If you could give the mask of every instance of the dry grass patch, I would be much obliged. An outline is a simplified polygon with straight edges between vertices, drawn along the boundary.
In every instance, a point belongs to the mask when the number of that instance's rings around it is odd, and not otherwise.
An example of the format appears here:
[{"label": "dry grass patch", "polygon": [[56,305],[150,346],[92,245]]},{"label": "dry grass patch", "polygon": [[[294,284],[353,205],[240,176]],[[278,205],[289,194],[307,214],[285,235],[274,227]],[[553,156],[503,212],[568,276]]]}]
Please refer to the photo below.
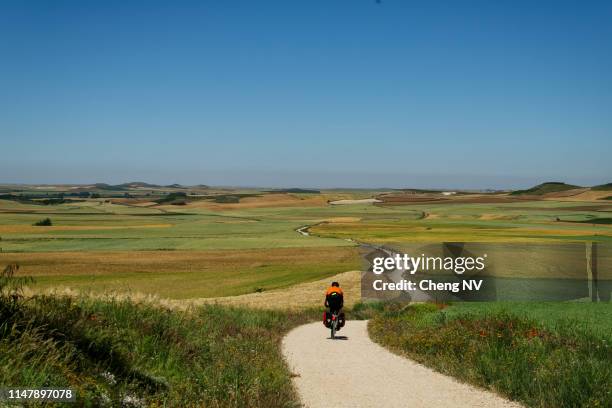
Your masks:
[{"label": "dry grass patch", "polygon": [[300,197],[295,194],[265,194],[260,196],[241,198],[239,203],[217,203],[210,201],[195,201],[187,204],[184,208],[205,208],[211,210],[234,210],[258,208],[291,207],[322,207],[327,205],[328,197],[323,195],[316,195]]},{"label": "dry grass patch", "polygon": [[[585,190],[572,195],[562,196],[550,198],[556,201],[574,201],[578,202],[583,201],[596,201],[604,198],[610,195],[610,191],[595,191],[584,189]],[[575,191],[574,189],[570,191]],[[548,199],[548,196],[545,197]]]},{"label": "dry grass patch", "polygon": [[165,304],[175,308],[184,308],[206,304],[215,304],[229,306],[241,306],[259,309],[290,310],[323,307],[324,294],[326,289],[332,281],[338,281],[345,294],[345,307],[352,307],[361,300],[361,271],[349,271],[312,282],[299,284],[283,289],[237,296],[195,299],[184,301],[165,301]]},{"label": "dry grass patch", "polygon": [[[110,293],[90,293],[88,297],[106,301],[120,301],[127,300],[137,304],[146,304],[179,310],[187,310],[204,305],[211,305],[245,307],[250,309],[271,310],[305,310],[323,307],[324,294],[326,289],[332,281],[338,281],[345,292],[345,306],[351,308],[361,301],[361,271],[348,271],[312,282],[297,284],[286,288],[234,296],[187,299],[168,299],[152,294],[138,292]],[[35,292],[29,287],[25,293],[28,298],[38,294],[79,298],[83,292],[68,288],[51,288]]]}]

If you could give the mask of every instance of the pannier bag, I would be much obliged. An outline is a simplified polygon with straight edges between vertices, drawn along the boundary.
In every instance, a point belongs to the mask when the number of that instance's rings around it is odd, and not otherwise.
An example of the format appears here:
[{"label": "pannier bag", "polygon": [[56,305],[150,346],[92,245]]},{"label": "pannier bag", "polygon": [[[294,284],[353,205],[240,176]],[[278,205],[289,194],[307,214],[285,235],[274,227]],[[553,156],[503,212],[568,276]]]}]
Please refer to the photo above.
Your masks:
[{"label": "pannier bag", "polygon": [[329,313],[326,311],[324,311],[323,316],[323,323],[328,329],[331,325],[331,313]]},{"label": "pannier bag", "polygon": [[[324,311],[323,316],[323,323],[327,328],[331,327],[331,318],[332,314],[327,312],[328,311]],[[338,328],[344,327],[345,323],[345,316],[344,312],[341,312],[338,317]]]}]

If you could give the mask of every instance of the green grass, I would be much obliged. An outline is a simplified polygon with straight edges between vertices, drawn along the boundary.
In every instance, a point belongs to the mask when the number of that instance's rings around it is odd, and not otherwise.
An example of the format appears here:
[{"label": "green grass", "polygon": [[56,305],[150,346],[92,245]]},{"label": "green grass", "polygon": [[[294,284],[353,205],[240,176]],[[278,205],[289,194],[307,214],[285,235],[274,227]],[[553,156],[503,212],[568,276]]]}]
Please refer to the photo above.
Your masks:
[{"label": "green grass", "polygon": [[[136,406],[159,407],[298,407],[299,402],[291,381],[291,374],[281,355],[280,344],[282,337],[295,326],[319,319],[321,311],[317,309],[300,311],[265,311],[209,305],[184,312],[172,310],[146,303],[134,303],[130,300],[79,298],[40,295],[25,301],[20,290],[29,279],[12,277],[14,269],[7,269],[0,277],[0,382],[3,386],[52,387],[73,388],[77,393],[77,406],[96,407]],[[379,312],[379,306],[361,305],[353,318],[364,318]],[[127,397],[135,403],[125,403]]]},{"label": "green grass", "polygon": [[607,303],[464,303],[441,309],[440,305],[420,304],[402,308],[390,305],[373,319],[369,326],[370,335],[376,341],[396,352],[406,355],[443,373],[455,376],[464,381],[493,390],[511,399],[519,401],[530,407],[603,407],[612,405],[611,383],[612,379],[612,306]]},{"label": "green grass", "polygon": [[[188,312],[178,312],[155,306],[124,301],[61,297],[38,296],[28,301],[18,300],[19,290],[9,285],[10,280],[3,276],[0,285],[0,384],[11,387],[69,387],[76,390],[78,406],[102,407],[121,406],[297,407],[298,401],[290,380],[290,374],[281,356],[279,344],[283,334],[296,325],[303,323],[320,313],[256,311],[245,309],[211,306],[202,307]],[[127,398],[138,402],[134,405],[122,403]]]}]

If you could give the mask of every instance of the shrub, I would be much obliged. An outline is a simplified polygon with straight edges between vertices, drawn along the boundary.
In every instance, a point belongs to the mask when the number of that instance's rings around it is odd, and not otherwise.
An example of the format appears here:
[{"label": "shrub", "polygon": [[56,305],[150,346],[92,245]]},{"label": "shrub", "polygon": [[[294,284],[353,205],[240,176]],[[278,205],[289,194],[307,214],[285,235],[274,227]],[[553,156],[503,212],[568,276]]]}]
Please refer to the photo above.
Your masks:
[{"label": "shrub", "polygon": [[52,222],[50,218],[46,218],[41,220],[33,224],[35,226],[52,226]]}]

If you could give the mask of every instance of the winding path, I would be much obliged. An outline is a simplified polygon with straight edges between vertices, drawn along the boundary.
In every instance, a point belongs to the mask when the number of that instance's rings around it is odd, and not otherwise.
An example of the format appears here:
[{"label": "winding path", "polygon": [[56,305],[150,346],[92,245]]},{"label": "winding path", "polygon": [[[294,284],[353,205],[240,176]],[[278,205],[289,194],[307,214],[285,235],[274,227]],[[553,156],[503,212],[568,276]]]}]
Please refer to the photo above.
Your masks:
[{"label": "winding path", "polygon": [[[521,408],[520,404],[509,401],[491,392],[465,384],[403,357],[394,354],[370,340],[367,330],[367,321],[348,321],[346,325],[338,334],[340,338],[336,340],[329,339],[329,332],[320,322],[303,325],[289,332],[283,341],[282,352],[294,376],[294,383],[304,405],[309,408],[364,407],[380,407],[457,408],[464,407]],[[349,238],[348,240],[366,248],[382,250],[390,257],[395,255],[394,251],[383,247],[360,242]],[[308,224],[295,230],[301,235],[310,236]],[[401,278],[403,270],[388,271],[389,276],[396,279]],[[429,296],[423,293],[418,300],[426,300]]]},{"label": "winding path", "polygon": [[335,340],[329,339],[329,332],[320,322],[303,325],[291,331],[283,341],[282,350],[290,368],[291,372],[295,374],[294,383],[304,405],[309,408],[328,407],[443,407],[493,407],[514,408],[522,406],[506,400],[493,393],[464,384],[407,359],[394,354],[371,341],[367,332],[367,321],[348,321],[346,326],[337,334],[346,338]]}]

